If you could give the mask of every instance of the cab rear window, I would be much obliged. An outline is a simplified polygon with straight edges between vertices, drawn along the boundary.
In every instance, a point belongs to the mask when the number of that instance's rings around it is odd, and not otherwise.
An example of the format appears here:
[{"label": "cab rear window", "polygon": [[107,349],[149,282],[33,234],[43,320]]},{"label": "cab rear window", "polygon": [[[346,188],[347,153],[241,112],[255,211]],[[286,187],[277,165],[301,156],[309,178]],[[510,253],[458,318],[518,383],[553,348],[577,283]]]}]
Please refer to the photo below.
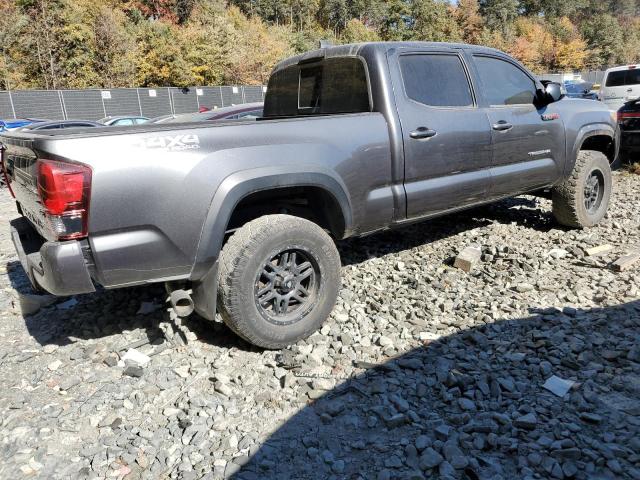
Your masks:
[{"label": "cab rear window", "polygon": [[635,69],[623,70],[610,72],[607,77],[605,87],[614,87],[636,85],[640,84],[640,67]]},{"label": "cab rear window", "polygon": [[336,57],[308,64],[291,65],[274,73],[269,80],[264,109],[264,117],[294,116],[303,115],[322,115],[347,113],[370,112],[371,108],[367,73],[363,61],[355,57]]}]

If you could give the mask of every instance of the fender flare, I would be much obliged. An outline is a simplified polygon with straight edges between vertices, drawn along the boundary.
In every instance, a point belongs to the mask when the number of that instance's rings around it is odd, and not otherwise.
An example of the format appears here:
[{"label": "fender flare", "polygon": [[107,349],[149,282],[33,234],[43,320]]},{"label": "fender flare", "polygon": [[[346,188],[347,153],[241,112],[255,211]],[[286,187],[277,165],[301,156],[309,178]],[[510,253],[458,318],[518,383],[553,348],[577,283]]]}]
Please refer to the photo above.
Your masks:
[{"label": "fender flare", "polygon": [[204,277],[217,259],[221,250],[227,225],[235,208],[242,199],[255,192],[285,187],[302,187],[306,186],[322,188],[333,196],[340,207],[343,216],[346,234],[352,231],[352,216],[351,201],[346,187],[342,181],[334,172],[318,167],[310,170],[309,165],[302,165],[298,168],[289,166],[273,167],[263,167],[238,171],[228,176],[221,182],[214,195],[201,231],[193,267],[190,278],[196,281]]},{"label": "fender flare", "polygon": [[565,175],[569,175],[574,168],[578,152],[587,138],[599,135],[609,136],[615,143],[616,153],[617,156],[617,150],[619,146],[618,136],[619,137],[618,131],[608,124],[604,123],[594,123],[582,127],[578,132],[569,157],[565,171]]}]

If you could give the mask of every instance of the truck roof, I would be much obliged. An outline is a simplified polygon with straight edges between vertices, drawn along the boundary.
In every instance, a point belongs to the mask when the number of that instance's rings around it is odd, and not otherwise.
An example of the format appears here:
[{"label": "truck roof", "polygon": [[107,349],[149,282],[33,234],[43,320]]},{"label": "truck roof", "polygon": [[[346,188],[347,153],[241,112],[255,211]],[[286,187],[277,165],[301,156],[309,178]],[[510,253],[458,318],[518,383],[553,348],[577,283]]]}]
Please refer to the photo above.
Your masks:
[{"label": "truck roof", "polygon": [[290,57],[280,62],[274,67],[273,72],[277,71],[291,65],[316,59],[346,56],[359,56],[366,49],[376,50],[385,52],[394,48],[417,48],[436,47],[454,49],[462,49],[490,53],[503,53],[496,49],[482,46],[460,43],[438,42],[410,41],[399,41],[381,42],[368,42],[356,43],[325,47]]},{"label": "truck roof", "polygon": [[629,65],[625,65],[608,68],[605,72],[605,74],[610,72],[626,70],[632,70],[636,68],[640,68],[640,64],[631,64]]}]

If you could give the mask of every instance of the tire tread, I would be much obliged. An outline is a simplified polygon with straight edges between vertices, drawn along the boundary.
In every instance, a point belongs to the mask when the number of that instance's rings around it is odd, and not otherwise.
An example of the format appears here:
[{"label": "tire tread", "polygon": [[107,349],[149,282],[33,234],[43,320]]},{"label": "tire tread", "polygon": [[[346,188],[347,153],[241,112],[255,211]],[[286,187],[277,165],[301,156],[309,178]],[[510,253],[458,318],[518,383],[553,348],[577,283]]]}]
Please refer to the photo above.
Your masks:
[{"label": "tire tread", "polygon": [[[297,217],[281,214],[263,216],[249,222],[233,233],[221,251],[220,258],[218,293],[218,304],[220,313],[226,325],[236,334],[252,344],[269,349],[282,348],[286,343],[275,341],[266,341],[258,336],[240,312],[239,307],[241,300],[234,286],[240,279],[241,272],[256,250],[275,233],[292,227],[301,228],[307,231],[309,235],[322,236],[333,244],[332,240],[324,230],[313,222]],[[340,261],[338,253],[334,245],[334,258],[330,258],[336,268],[340,269]],[[302,336],[307,336],[315,330],[315,326],[311,325]]]},{"label": "tire tread", "polygon": [[562,225],[574,228],[583,228],[587,226],[580,216],[581,205],[579,205],[577,195],[580,187],[580,178],[584,170],[593,164],[604,158],[608,166],[608,161],[602,152],[590,150],[581,150],[578,154],[574,167],[570,175],[559,184],[554,187],[552,191],[552,196],[553,202],[552,209],[555,219]]}]

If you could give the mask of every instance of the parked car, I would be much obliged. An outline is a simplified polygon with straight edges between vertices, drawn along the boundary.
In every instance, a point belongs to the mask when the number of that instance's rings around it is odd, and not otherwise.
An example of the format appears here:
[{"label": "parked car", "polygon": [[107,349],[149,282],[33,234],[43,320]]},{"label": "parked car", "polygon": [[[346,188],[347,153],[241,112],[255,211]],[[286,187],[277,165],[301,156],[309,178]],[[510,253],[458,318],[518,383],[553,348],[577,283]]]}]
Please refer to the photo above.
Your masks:
[{"label": "parked car", "polygon": [[263,114],[263,102],[256,102],[219,108],[202,112],[182,114],[167,115],[151,120],[151,123],[179,123],[192,122],[213,121],[239,119],[246,120],[260,118]]},{"label": "parked car", "polygon": [[640,97],[640,65],[628,65],[611,68],[605,71],[605,72],[598,98],[604,102],[612,110],[617,111],[628,101],[636,99]]},{"label": "parked car", "polygon": [[97,121],[100,123],[109,126],[124,126],[137,125],[145,123],[149,121],[149,118],[141,116],[108,116]]},{"label": "parked car", "polygon": [[621,132],[621,156],[624,161],[633,162],[640,161],[640,98],[626,102],[618,112],[617,116]]},{"label": "parked car", "polygon": [[40,119],[6,119],[4,120],[0,120],[0,132],[13,130],[19,128],[29,125],[33,123],[47,121]]},{"label": "parked car", "polygon": [[597,100],[598,96],[597,92],[593,91],[593,83],[587,82],[566,82],[565,84],[566,96],[572,98],[581,98],[593,100]]},{"label": "parked car", "polygon": [[11,222],[12,236],[22,265],[33,283],[58,296],[94,292],[96,283],[111,288],[164,281],[176,313],[182,317],[194,311],[213,321],[217,307],[228,326],[247,341],[265,348],[279,348],[312,334],[330,314],[339,292],[341,264],[334,240],[370,234],[523,193],[551,192],[554,217],[560,224],[581,229],[598,224],[607,211],[611,190],[610,163],[616,156],[620,139],[616,121],[604,104],[585,100],[563,100],[560,83],[542,82],[512,57],[493,49],[469,45],[419,42],[379,42],[323,48],[279,62],[271,74],[261,121],[138,126],[130,131],[103,129],[67,134],[63,131],[13,132],[0,136],[21,217]]},{"label": "parked car", "polygon": [[50,121],[33,123],[15,130],[23,132],[28,131],[42,130],[63,129],[75,128],[92,127],[105,127],[105,125],[97,122],[81,120],[60,120],[56,121]]}]

